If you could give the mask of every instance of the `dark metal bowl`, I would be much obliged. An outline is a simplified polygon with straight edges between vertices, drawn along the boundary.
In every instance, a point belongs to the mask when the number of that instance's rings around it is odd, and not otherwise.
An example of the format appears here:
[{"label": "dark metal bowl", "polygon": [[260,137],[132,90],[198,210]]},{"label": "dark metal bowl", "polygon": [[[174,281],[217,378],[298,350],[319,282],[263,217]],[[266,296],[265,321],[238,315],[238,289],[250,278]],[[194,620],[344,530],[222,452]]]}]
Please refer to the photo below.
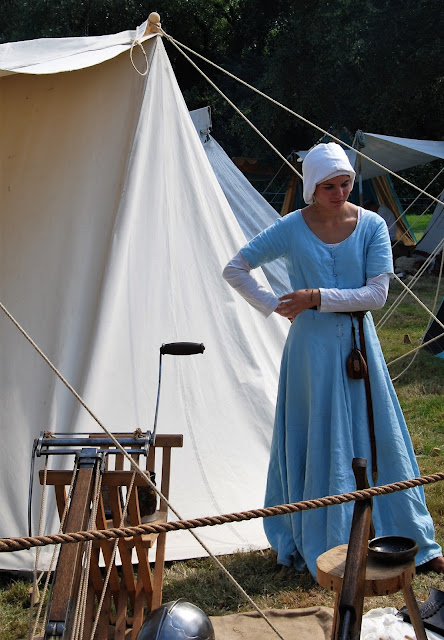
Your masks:
[{"label": "dark metal bowl", "polygon": [[415,557],[418,550],[418,546],[415,540],[409,538],[397,536],[382,536],[369,541],[368,548],[368,555],[377,560],[393,564],[407,562]]}]

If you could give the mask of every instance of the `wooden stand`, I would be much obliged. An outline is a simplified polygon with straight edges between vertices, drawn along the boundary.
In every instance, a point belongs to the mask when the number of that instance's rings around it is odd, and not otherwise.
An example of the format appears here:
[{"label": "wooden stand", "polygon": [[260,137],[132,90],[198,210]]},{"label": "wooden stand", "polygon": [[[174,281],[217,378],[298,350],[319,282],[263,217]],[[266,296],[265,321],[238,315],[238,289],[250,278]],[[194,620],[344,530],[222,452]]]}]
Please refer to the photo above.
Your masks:
[{"label": "wooden stand", "polygon": [[[423,624],[411,584],[415,574],[415,564],[413,560],[403,564],[390,565],[375,561],[372,557],[367,557],[364,587],[364,597],[379,596],[386,596],[402,590],[417,640],[427,640]],[[348,545],[342,545],[329,550],[317,558],[317,580],[321,586],[336,593],[333,627],[333,634],[336,628],[338,612],[338,605],[344,574]]]},{"label": "wooden stand", "polygon": [[[83,638],[89,640],[92,631],[97,605],[102,593],[104,578],[100,560],[101,554],[107,571],[111,564],[111,571],[98,626],[94,637],[98,640],[135,640],[144,618],[144,608],[149,612],[161,605],[162,597],[166,533],[119,539],[118,549],[121,565],[120,570],[112,558],[113,540],[94,543],[92,549],[84,631]],[[64,638],[69,638],[73,614],[73,601],[77,594],[80,577],[80,567],[84,548],[83,544],[62,545],[55,576],[49,619],[65,627],[59,635]],[[119,526],[122,518],[122,497],[131,483],[133,472],[124,469],[124,457],[121,453],[106,457],[106,461],[114,457],[114,470],[107,469],[103,472],[96,526],[99,530]],[[79,469],[64,532],[86,529],[93,489],[93,468]],[[183,446],[183,435],[157,435],[155,447],[151,447],[145,465],[145,470],[155,470],[156,451],[161,451],[160,472],[160,491],[168,500],[170,483],[171,448]],[[73,471],[48,471],[46,483],[55,487],[57,505],[60,517],[64,512],[67,496],[66,487],[70,487]],[[137,473],[129,501],[126,526],[138,526],[141,522],[138,487],[147,485]],[[167,505],[161,500],[151,523],[167,522]],[[151,571],[147,552],[157,542],[154,566]],[[136,556],[137,572],[133,565],[133,556]],[[39,479],[42,484],[44,475],[41,470]],[[91,437],[100,437],[98,433]],[[113,434],[118,437],[125,434]]]}]

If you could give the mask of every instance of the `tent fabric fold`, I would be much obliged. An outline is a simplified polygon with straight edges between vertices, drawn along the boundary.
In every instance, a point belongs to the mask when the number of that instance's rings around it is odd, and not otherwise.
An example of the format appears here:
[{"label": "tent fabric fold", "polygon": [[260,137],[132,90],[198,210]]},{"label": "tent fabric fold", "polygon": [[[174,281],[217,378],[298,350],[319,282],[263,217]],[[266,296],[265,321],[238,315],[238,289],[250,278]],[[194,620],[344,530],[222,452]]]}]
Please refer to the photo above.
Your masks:
[{"label": "tent fabric fold", "polygon": [[[222,268],[246,240],[208,161],[176,81],[159,35],[144,42],[150,68],[144,79],[133,69],[128,55],[118,55],[98,64],[67,73],[39,74],[14,73],[0,78],[0,119],[4,133],[2,147],[0,266],[0,299],[110,431],[152,430],[157,388],[159,349],[162,343],[178,341],[204,342],[205,354],[186,357],[164,356],[158,433],[184,433],[184,449],[173,450],[170,501],[184,519],[262,507],[272,428],[280,358],[289,323],[276,315],[265,320],[232,292],[221,276]],[[3,440],[0,456],[4,489],[1,494],[1,537],[27,535],[28,474],[33,440],[44,430],[62,433],[98,432],[99,428],[3,313],[0,319],[0,411]],[[215,554],[268,547],[261,519],[199,530],[198,534]],[[168,534],[166,556],[169,561],[207,554],[187,531]],[[0,555],[0,569],[32,569],[33,552]],[[58,522],[52,501],[45,530],[57,532]],[[33,523],[38,523],[40,486],[34,481]],[[41,549],[42,567],[48,561],[52,548]],[[72,469],[73,459],[58,463]]]},{"label": "tent fabric fold", "polygon": [[373,180],[373,185],[378,201],[388,207],[396,216],[396,240],[400,240],[405,246],[414,246],[415,244],[412,234],[406,223],[400,210],[400,205],[394,191],[391,182],[385,174],[380,176],[375,176]]},{"label": "tent fabric fold", "polygon": [[[431,254],[437,251],[439,255],[444,249],[442,245],[444,238],[444,206],[438,203],[437,203],[434,209],[432,216],[422,237],[416,246],[416,250],[429,254]],[[444,203],[444,191],[442,191],[438,198]],[[440,244],[441,244],[441,248],[439,249]]]},{"label": "tent fabric fold", "polygon": [[[204,150],[216,177],[241,228],[247,240],[250,240],[264,229],[271,225],[280,217],[278,213],[252,185],[232,161],[218,142],[210,135],[211,127],[211,118],[209,106],[189,112],[201,140]],[[291,288],[286,268],[282,258],[262,268],[275,294],[279,296],[289,292]]]},{"label": "tent fabric fold", "polygon": [[7,43],[0,45],[0,76],[15,73],[38,74],[50,74],[78,70],[99,64],[113,58],[130,49],[136,40],[142,42],[154,37],[153,34],[140,37],[144,33],[147,23],[145,23],[133,31],[126,31],[116,34],[97,36],[61,38],[44,38],[33,40]]}]

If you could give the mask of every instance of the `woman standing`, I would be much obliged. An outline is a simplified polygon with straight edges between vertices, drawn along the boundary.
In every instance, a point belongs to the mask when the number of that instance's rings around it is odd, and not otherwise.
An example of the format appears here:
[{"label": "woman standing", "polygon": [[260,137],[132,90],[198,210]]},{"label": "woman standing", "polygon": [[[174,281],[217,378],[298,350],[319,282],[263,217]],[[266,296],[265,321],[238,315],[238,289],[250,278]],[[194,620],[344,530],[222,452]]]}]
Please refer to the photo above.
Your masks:
[{"label": "woman standing", "polygon": [[[335,143],[317,145],[308,153],[303,163],[304,199],[308,206],[285,216],[245,245],[224,270],[224,277],[246,300],[265,315],[275,312],[293,321],[283,353],[266,491],[265,507],[353,491],[355,485],[351,464],[355,456],[373,460],[364,380],[347,377],[346,362],[353,344],[352,328],[359,346],[358,322],[350,313],[365,311],[364,328],[372,401],[379,485],[416,477],[419,473],[410,437],[387,369],[369,310],[381,308],[386,302],[392,265],[391,245],[385,222],[375,213],[361,209],[347,201],[354,183],[355,173],[343,149]],[[264,528],[269,541],[278,554],[278,563],[302,570],[307,566],[315,578],[317,557],[330,548],[348,542],[353,506],[348,504],[264,519]],[[373,503],[373,521],[377,535],[400,535],[414,538],[418,543],[417,563],[440,572],[444,570],[441,548],[434,540],[433,524],[425,504],[423,489],[417,488],[376,498]],[[249,271],[282,256],[285,261],[293,291],[278,299],[255,281]]]}]

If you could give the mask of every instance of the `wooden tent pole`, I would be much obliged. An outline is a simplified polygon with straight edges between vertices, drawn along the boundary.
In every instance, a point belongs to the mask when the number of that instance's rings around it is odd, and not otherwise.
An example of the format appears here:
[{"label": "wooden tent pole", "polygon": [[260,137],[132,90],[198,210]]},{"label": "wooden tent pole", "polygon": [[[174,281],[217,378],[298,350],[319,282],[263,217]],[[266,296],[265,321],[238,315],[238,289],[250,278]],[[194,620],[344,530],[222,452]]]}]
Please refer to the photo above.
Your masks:
[{"label": "wooden tent pole", "polygon": [[144,35],[147,35],[155,33],[161,33],[161,28],[160,15],[156,12],[151,12],[148,18],[147,26]]}]

